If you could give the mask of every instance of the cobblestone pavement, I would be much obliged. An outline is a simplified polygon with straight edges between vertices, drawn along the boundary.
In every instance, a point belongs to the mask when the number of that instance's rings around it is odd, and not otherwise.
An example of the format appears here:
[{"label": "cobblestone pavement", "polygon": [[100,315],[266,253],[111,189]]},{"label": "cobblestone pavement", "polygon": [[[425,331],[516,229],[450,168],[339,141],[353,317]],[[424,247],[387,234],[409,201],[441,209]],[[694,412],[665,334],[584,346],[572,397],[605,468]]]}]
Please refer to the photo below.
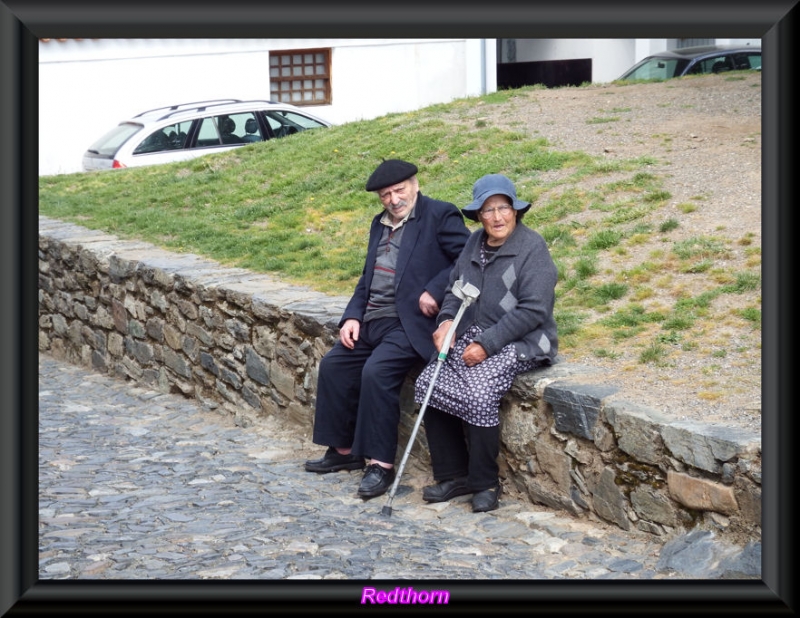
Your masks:
[{"label": "cobblestone pavement", "polygon": [[575,519],[504,495],[498,511],[472,514],[468,495],[440,505],[422,502],[418,475],[409,464],[392,504],[392,516],[381,515],[387,496],[364,501],[355,495],[361,472],[343,472],[321,475],[305,472],[302,465],[309,452],[303,438],[268,419],[246,428],[236,426],[231,419],[181,396],[161,394],[43,355],[39,359],[39,580],[82,579],[123,580],[289,580],[293,579],[526,580],[592,579],[645,580],[730,577],[732,561],[753,564],[760,559],[760,548],[733,548],[720,545],[705,533],[668,542],[647,534]]}]

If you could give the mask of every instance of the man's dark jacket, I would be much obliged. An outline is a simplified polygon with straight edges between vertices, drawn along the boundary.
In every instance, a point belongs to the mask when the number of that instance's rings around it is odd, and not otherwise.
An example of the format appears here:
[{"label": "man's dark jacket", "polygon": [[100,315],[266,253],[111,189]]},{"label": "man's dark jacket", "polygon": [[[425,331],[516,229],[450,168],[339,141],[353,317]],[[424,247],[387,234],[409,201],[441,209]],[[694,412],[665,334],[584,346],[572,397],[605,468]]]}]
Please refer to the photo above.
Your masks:
[{"label": "man's dark jacket", "polygon": [[[454,204],[433,199],[418,193],[414,214],[405,223],[396,266],[395,287],[397,312],[402,325],[412,345],[422,358],[426,360],[436,353],[431,334],[436,330],[436,316],[426,317],[419,308],[419,298],[425,290],[441,305],[453,265],[470,235],[462,215]],[[366,310],[376,259],[377,250],[384,226],[380,222],[383,211],[372,220],[364,269],[353,294],[339,323],[339,327],[348,319],[362,320]]]}]

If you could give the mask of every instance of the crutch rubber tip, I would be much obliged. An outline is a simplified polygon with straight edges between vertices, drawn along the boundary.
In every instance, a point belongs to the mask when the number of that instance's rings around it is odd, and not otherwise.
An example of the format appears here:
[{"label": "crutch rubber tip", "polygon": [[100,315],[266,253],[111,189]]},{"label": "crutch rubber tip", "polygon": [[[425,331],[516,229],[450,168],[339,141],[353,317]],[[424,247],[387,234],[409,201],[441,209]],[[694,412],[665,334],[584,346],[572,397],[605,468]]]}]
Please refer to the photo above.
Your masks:
[{"label": "crutch rubber tip", "polygon": [[392,514],[392,507],[388,505],[386,505],[382,507],[381,514],[383,516],[390,517]]}]

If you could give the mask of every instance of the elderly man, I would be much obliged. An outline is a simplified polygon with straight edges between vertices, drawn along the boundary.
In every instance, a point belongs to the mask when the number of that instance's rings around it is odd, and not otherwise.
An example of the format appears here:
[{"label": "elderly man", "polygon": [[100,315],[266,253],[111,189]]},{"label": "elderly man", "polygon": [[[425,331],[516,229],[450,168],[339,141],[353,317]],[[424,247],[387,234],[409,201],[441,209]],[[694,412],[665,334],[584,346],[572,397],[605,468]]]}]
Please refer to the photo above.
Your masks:
[{"label": "elderly man", "polygon": [[369,177],[365,190],[376,193],[383,206],[383,212],[376,215],[371,224],[365,264],[360,279],[340,321],[339,340],[320,362],[318,379],[313,442],[329,447],[321,458],[306,461],[305,470],[317,473],[365,469],[357,494],[364,499],[380,496],[389,489],[395,478],[394,462],[397,448],[400,411],[400,392],[409,370],[421,361],[428,361],[436,352],[431,338],[437,324],[435,320],[447,286],[450,271],[470,234],[462,215],[454,204],[433,199],[420,193],[416,165],[402,160],[390,159],[382,162]]}]

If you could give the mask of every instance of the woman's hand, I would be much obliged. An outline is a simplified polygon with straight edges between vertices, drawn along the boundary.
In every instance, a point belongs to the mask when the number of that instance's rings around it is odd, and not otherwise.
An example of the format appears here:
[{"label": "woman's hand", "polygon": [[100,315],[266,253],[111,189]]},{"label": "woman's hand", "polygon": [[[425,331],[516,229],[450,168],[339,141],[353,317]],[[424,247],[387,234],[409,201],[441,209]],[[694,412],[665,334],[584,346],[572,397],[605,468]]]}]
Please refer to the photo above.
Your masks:
[{"label": "woman's hand", "polygon": [[478,343],[473,342],[468,345],[462,355],[462,358],[467,366],[470,367],[474,366],[485,360],[488,356],[484,348]]},{"label": "woman's hand", "polygon": [[[432,336],[435,347],[437,351],[441,352],[441,348],[448,332],[454,320],[450,319],[442,322]],[[451,349],[455,343],[455,335],[449,344]]]}]

